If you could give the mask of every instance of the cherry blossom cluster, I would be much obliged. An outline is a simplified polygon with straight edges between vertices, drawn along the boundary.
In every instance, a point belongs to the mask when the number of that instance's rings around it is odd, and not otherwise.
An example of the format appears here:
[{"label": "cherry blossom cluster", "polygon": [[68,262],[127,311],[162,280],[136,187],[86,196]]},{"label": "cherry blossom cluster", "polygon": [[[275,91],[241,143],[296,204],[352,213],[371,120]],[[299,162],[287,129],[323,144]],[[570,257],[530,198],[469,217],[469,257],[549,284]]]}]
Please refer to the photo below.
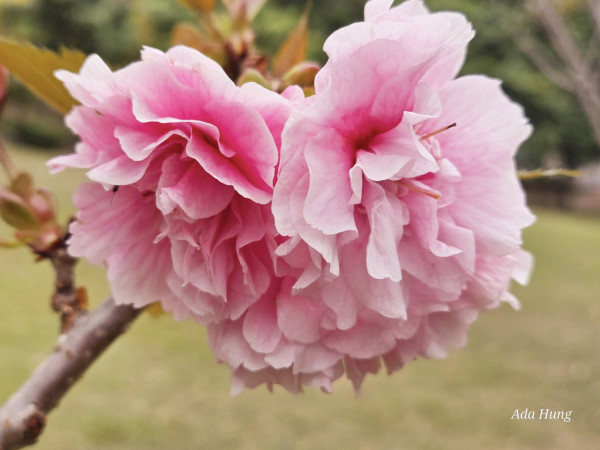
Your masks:
[{"label": "cherry blossom cluster", "polygon": [[479,314],[504,302],[519,306],[509,291],[511,278],[526,283],[532,258],[521,248],[521,230],[533,222],[515,171],[514,154],[531,131],[522,109],[503,94],[499,81],[480,76],[457,77],[474,31],[462,14],[429,12],[420,0],[411,0],[392,8],[392,0],[370,0],[365,7],[365,20],[338,30],[323,45],[329,59],[315,79],[315,95],[306,98],[300,88],[292,86],[279,95],[252,82],[237,87],[219,65],[197,51],[179,46],[164,52],[145,47],[139,61],[113,73],[98,56],[90,56],[78,74],[60,71],[57,75],[80,104],[67,117],[67,125],[81,138],[74,154],[55,158],[50,164],[54,171],[69,167],[86,168],[91,182],[80,187],[73,199],[80,213],[71,227],[70,253],[105,266],[115,301],[141,307],[157,301],[178,320],[191,318],[206,326],[216,358],[232,367],[232,392],[261,385],[281,385],[294,393],[309,385],[330,391],[332,382],[345,374],[358,390],[367,373],[398,370],[416,357],[437,358],[466,343],[466,330]]}]

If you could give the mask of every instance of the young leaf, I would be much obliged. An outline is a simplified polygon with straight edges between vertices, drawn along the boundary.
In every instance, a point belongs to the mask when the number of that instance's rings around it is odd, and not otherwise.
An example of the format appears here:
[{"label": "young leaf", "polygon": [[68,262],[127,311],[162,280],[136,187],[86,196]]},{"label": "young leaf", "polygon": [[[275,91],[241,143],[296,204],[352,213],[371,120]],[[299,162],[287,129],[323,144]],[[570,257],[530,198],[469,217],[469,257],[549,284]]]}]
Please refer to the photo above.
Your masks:
[{"label": "young leaf", "polygon": [[309,9],[311,8],[307,7],[296,27],[290,33],[279,49],[273,61],[273,72],[275,76],[280,77],[297,64],[303,61],[306,57],[308,34],[307,28]]},{"label": "young leaf", "polygon": [[6,67],[0,65],[0,101],[2,101],[5,97],[9,81],[10,75],[10,73]]},{"label": "young leaf", "polygon": [[285,89],[285,87],[292,85],[297,85],[304,88],[314,88],[314,81],[317,74],[320,69],[319,65],[313,62],[307,61],[303,61],[294,66],[283,75],[281,89]]},{"label": "young leaf", "polygon": [[28,43],[20,43],[0,37],[0,64],[6,66],[13,76],[20,81],[37,96],[59,112],[65,114],[77,103],[68,93],[60,81],[54,77],[54,71],[58,69],[64,69],[75,72],[79,70],[84,61],[86,56],[81,52],[73,50],[61,49],[60,53],[56,53],[50,50],[38,48]]},{"label": "young leaf", "polygon": [[250,82],[254,82],[269,90],[272,88],[269,82],[265,78],[258,70],[251,68],[246,68],[240,76],[237,81],[238,86],[241,86],[246,83]]},{"label": "young leaf", "polygon": [[227,58],[226,49],[224,45],[220,42],[211,37],[206,35],[195,26],[184,22],[178,24],[173,28],[171,40],[173,45],[185,45],[200,51],[221,65],[226,64]]},{"label": "young leaf", "polygon": [[31,208],[20,197],[9,191],[4,190],[0,192],[0,217],[9,225],[17,229],[29,230],[37,228],[39,224]]},{"label": "young leaf", "polygon": [[14,178],[11,182],[10,190],[22,198],[28,198],[32,196],[34,192],[34,184],[32,176],[26,172],[18,172]]},{"label": "young leaf", "polygon": [[232,16],[239,19],[243,19],[244,23],[250,23],[262,8],[267,0],[223,0],[223,2],[230,14]]},{"label": "young leaf", "polygon": [[192,11],[197,13],[201,13],[208,14],[212,13],[214,9],[216,4],[216,0],[178,0],[180,3]]},{"label": "young leaf", "polygon": [[171,38],[173,45],[183,45],[200,50],[203,48],[206,38],[199,29],[192,25],[187,23],[177,23],[173,29]]}]

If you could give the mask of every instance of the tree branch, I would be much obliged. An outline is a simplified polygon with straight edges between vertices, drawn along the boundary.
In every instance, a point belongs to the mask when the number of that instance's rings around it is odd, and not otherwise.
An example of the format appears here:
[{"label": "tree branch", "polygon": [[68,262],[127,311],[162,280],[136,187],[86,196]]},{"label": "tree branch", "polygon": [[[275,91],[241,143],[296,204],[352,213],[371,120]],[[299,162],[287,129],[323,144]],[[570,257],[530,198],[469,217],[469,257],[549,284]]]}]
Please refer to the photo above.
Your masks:
[{"label": "tree branch", "polygon": [[46,415],[55,407],[70,388],[113,341],[126,331],[128,327],[139,314],[140,310],[128,305],[116,305],[112,299],[108,299],[105,303],[89,314],[81,314],[76,317],[69,331],[59,337],[56,348],[38,367],[29,379],[21,387],[0,409],[0,450],[13,450],[35,443],[42,432],[46,422]]},{"label": "tree branch", "polygon": [[525,34],[518,32],[513,32],[511,36],[519,48],[534,64],[534,65],[554,83],[566,91],[573,93],[574,89],[573,84],[569,77],[562,73],[558,67],[550,62],[549,58],[546,57],[545,52],[541,46]]},{"label": "tree branch", "polygon": [[75,284],[74,268],[78,260],[68,253],[66,242],[69,236],[67,233],[59,243],[47,252],[37,252],[40,257],[49,259],[56,273],[55,290],[51,300],[52,309],[57,312],[61,313],[61,333],[66,332],[80,313],[84,312],[87,306],[87,292],[85,288],[81,287],[77,288]]},{"label": "tree branch", "polygon": [[525,4],[530,13],[540,21],[550,40],[553,46],[567,67],[568,67],[576,74],[584,65],[584,59],[576,43],[565,22],[553,3],[542,0],[526,0]]},{"label": "tree branch", "polygon": [[[533,17],[537,18],[544,29],[552,45],[568,70],[570,74],[574,91],[587,117],[592,129],[596,143],[600,148],[600,89],[595,82],[598,74],[593,72],[591,67],[580,50],[576,41],[563,18],[553,2],[541,0],[525,0],[525,6]],[[593,11],[599,8],[595,7]]]},{"label": "tree branch", "polygon": [[554,83],[566,91],[571,92],[574,90],[572,81],[559,64],[546,49],[527,32],[510,18],[510,11],[504,4],[494,1],[489,4],[495,19],[499,24],[502,30],[510,36],[519,48],[542,73]]},{"label": "tree branch", "polygon": [[600,35],[600,3],[596,0],[587,0],[587,5],[590,12],[594,21],[595,28],[596,30],[596,34]]}]

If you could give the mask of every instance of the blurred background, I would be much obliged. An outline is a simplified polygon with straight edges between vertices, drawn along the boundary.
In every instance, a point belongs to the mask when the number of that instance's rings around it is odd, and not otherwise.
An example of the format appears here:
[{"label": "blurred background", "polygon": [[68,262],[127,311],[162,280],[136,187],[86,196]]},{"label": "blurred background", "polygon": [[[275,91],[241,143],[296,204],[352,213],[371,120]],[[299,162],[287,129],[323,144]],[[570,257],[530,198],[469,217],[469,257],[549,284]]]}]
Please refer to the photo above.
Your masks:
[{"label": "blurred background", "polygon": [[[576,168],[582,172],[579,178],[558,177],[526,181],[525,188],[539,221],[525,232],[525,247],[537,257],[531,285],[513,289],[523,304],[519,313],[506,306],[482,317],[471,329],[469,345],[442,361],[417,361],[391,377],[382,374],[367,379],[361,395],[355,396],[348,382],[337,381],[333,396],[311,391],[296,398],[278,388],[272,394],[261,388],[230,398],[228,368],[216,364],[208,349],[203,328],[191,323],[176,324],[168,317],[153,318],[147,314],[95,364],[54,413],[38,447],[45,449],[176,449],[395,448],[496,448],[501,449],[600,448],[600,213],[600,3],[596,0],[425,0],[431,10],[455,10],[466,14],[477,31],[462,73],[481,73],[504,80],[503,89],[524,108],[536,130],[517,155],[520,169]],[[165,49],[171,45],[173,27],[182,21],[196,22],[195,16],[174,0],[0,0],[0,34],[56,49],[62,45],[101,55],[115,69],[137,59],[142,44]],[[15,390],[53,347],[59,322],[47,307],[53,279],[49,266],[32,264],[32,256],[24,249],[0,251],[0,404]],[[70,151],[75,140],[62,124],[62,119],[13,80],[0,125],[0,133],[17,165],[34,173],[39,183],[51,187],[59,197],[63,220],[74,213],[69,197],[85,175],[73,172],[49,177],[43,163],[54,154]],[[323,41],[333,30],[362,18],[364,0],[321,0],[313,2],[309,20],[309,58],[324,64]],[[302,15],[306,0],[270,0],[254,21],[258,46],[272,55]],[[88,287],[93,306],[109,295],[103,271],[81,262],[78,283]],[[573,411],[570,421],[509,420],[516,409]],[[7,237],[11,232],[0,224],[0,237]]]}]

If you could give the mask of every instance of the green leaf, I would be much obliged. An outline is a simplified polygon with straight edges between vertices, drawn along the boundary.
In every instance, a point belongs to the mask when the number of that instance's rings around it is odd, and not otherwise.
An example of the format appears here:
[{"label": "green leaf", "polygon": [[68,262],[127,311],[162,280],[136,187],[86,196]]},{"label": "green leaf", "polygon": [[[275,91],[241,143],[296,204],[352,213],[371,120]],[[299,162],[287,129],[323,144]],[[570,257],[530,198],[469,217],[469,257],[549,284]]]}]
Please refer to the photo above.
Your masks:
[{"label": "green leaf", "polygon": [[307,6],[299,22],[290,33],[279,49],[273,61],[273,72],[275,76],[280,77],[297,64],[305,60],[307,51],[308,33],[307,28],[310,6]]},{"label": "green leaf", "polygon": [[192,11],[197,13],[201,13],[208,14],[212,13],[215,8],[216,0],[178,0],[180,3]]},{"label": "green leaf", "polygon": [[87,56],[79,51],[62,48],[59,54],[47,49],[38,48],[28,43],[21,43],[8,39],[0,37],[0,63],[8,68],[12,75],[20,81],[38,97],[63,115],[78,103],[70,95],[59,80],[54,77],[54,71],[58,69],[65,69],[73,72],[77,72]]}]

